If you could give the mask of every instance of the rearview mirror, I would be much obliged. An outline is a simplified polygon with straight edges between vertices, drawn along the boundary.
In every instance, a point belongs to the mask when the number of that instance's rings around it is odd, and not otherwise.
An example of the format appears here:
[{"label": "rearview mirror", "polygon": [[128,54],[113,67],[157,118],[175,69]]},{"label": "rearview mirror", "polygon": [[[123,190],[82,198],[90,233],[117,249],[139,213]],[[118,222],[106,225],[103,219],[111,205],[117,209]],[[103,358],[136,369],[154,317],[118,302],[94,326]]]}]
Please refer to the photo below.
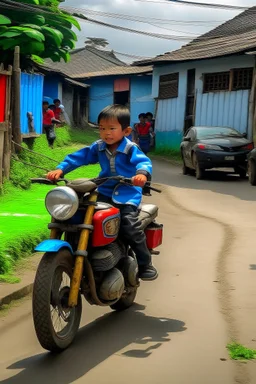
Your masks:
[{"label": "rearview mirror", "polygon": [[192,140],[191,139],[190,137],[184,137],[184,139],[183,140],[188,142]]},{"label": "rearview mirror", "polygon": [[247,133],[246,132],[241,135],[245,138],[247,138]]}]

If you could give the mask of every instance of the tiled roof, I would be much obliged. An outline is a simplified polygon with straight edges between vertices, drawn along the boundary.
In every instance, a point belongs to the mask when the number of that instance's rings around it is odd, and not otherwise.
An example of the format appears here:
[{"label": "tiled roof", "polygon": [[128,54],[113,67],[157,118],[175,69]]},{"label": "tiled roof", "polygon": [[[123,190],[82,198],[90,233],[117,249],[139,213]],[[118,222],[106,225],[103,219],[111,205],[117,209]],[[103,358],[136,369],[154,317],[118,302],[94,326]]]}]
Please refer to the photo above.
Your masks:
[{"label": "tiled roof", "polygon": [[122,66],[123,68],[126,64],[119,60],[112,52],[99,50],[92,47],[86,47],[74,50],[71,54],[71,59],[67,64],[63,61],[56,63],[49,60],[45,60],[44,68],[54,72],[60,73],[66,76],[74,78],[85,72],[104,71],[111,67],[117,67]]},{"label": "tiled roof", "polygon": [[221,25],[209,32],[195,39],[191,42],[178,50],[160,55],[152,59],[135,62],[134,65],[146,65],[154,63],[172,62],[176,62],[196,60],[226,56],[252,50],[256,48],[256,7],[252,7],[230,20]]},{"label": "tiled roof", "polygon": [[73,85],[80,87],[87,88],[91,86],[82,82],[79,82],[68,78],[64,78],[65,81]]},{"label": "tiled roof", "polygon": [[72,78],[81,79],[86,79],[94,77],[104,76],[119,75],[129,75],[136,74],[151,73],[153,68],[151,67],[153,66],[143,66],[139,67],[133,66],[125,66],[121,67],[115,66],[117,67],[112,67],[107,69],[107,70],[95,72],[88,72],[82,73],[78,76],[72,76]]}]

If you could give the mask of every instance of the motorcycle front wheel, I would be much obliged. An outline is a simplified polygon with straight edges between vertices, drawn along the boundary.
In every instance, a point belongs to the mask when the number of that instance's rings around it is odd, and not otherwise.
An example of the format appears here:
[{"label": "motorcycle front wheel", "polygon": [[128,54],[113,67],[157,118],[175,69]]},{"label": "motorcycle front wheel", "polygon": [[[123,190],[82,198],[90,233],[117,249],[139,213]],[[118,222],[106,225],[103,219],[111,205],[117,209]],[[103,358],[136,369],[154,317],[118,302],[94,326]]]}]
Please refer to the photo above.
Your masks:
[{"label": "motorcycle front wheel", "polygon": [[40,262],[36,274],[33,291],[33,317],[34,325],[37,337],[40,343],[43,348],[52,352],[59,352],[67,348],[73,341],[79,328],[82,310],[81,294],[79,293],[77,306],[73,308],[68,308],[68,300],[70,288],[72,273],[74,265],[74,259],[69,250],[63,249],[55,253],[45,253]]}]

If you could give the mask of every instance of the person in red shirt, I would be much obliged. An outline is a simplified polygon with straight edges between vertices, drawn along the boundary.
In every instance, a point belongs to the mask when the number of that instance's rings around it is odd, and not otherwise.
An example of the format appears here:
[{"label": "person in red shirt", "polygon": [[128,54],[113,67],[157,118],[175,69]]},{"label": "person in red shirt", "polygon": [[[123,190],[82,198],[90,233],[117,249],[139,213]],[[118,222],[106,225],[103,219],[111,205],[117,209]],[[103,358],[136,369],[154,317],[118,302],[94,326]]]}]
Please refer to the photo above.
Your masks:
[{"label": "person in red shirt", "polygon": [[49,108],[49,103],[46,101],[44,101],[43,104],[43,130],[46,134],[47,140],[50,147],[53,148],[54,140],[55,142],[56,136],[54,130],[54,123],[60,123],[60,121],[55,118],[54,112],[50,109]]},{"label": "person in red shirt", "polygon": [[141,113],[138,117],[140,121],[141,122],[135,125],[135,130],[138,141],[139,146],[144,153],[146,154],[149,152],[150,148],[151,135],[152,131],[151,123],[149,123],[146,119],[146,115],[145,113]]},{"label": "person in red shirt", "polygon": [[[134,141],[138,144],[141,150],[146,154],[150,151],[151,137],[153,133],[152,127],[150,122],[147,121],[147,117],[145,113],[141,113],[138,117],[141,123],[135,124],[135,135],[132,137],[136,137],[132,140]],[[150,187],[144,186],[143,191],[143,195],[147,196],[151,195],[150,191]],[[151,180],[151,176],[148,181],[150,182]]]}]

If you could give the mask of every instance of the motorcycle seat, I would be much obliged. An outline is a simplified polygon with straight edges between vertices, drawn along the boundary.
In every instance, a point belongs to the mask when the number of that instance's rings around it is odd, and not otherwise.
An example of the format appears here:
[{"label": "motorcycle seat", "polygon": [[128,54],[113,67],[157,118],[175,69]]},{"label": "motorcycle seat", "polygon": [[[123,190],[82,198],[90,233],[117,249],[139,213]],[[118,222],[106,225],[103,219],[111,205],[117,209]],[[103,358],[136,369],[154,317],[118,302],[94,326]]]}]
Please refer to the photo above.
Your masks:
[{"label": "motorcycle seat", "polygon": [[157,217],[158,213],[158,208],[156,205],[150,204],[141,204],[140,208],[139,217],[142,223],[142,228],[144,229]]}]

